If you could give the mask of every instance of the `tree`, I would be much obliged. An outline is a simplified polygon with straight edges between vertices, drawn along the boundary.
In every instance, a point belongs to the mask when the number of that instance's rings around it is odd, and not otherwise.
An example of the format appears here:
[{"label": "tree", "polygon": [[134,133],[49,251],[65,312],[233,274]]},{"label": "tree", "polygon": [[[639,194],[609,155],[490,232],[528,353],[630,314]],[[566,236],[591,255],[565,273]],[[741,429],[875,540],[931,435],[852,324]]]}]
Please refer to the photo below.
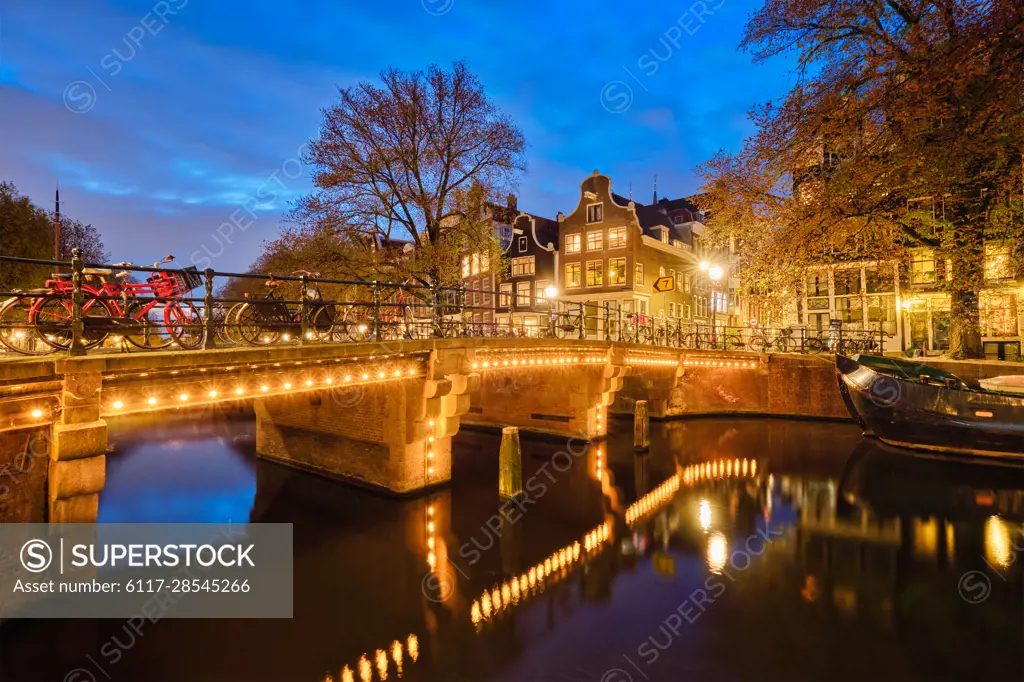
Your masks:
[{"label": "tree", "polygon": [[353,257],[362,253],[364,269],[377,272],[389,245],[401,240],[410,240],[414,257],[391,259],[391,268],[435,281],[450,282],[457,278],[459,254],[470,247],[494,252],[491,262],[498,263],[500,250],[484,210],[488,200],[504,197],[523,168],[524,139],[520,130],[486,96],[480,82],[460,61],[447,71],[433,65],[425,72],[382,71],[382,87],[367,82],[340,90],[340,101],[324,111],[324,124],[304,160],[313,166],[316,191],[301,201],[292,216],[300,223],[329,232],[350,246]]},{"label": "tree", "polygon": [[[47,213],[33,204],[27,197],[18,194],[16,187],[11,183],[0,182],[0,239],[3,255],[26,258],[51,259],[53,254],[53,238],[52,225]],[[2,262],[0,266],[0,291],[40,284],[50,270],[47,266]]]},{"label": "tree", "polygon": [[[806,266],[851,257],[905,262],[912,247],[934,248],[937,262],[953,263],[946,286],[952,298],[950,353],[956,357],[981,355],[978,297],[983,278],[985,240],[1010,240],[1019,258],[1022,238],[1022,155],[1024,151],[1024,14],[1019,0],[768,0],[748,22],[742,44],[759,62],[786,53],[797,57],[798,82],[780,103],[761,106],[753,115],[757,130],[736,155],[721,152],[702,167],[704,204],[714,217],[711,230],[718,241],[733,238],[743,241],[744,274],[756,292],[766,294],[795,289]],[[930,196],[929,204],[912,201]]]},{"label": "tree", "polygon": [[91,225],[85,225],[76,219],[72,219],[62,216],[60,226],[60,246],[61,260],[71,260],[73,249],[78,248],[85,262],[101,264],[109,262],[110,256],[106,250],[98,230]]}]

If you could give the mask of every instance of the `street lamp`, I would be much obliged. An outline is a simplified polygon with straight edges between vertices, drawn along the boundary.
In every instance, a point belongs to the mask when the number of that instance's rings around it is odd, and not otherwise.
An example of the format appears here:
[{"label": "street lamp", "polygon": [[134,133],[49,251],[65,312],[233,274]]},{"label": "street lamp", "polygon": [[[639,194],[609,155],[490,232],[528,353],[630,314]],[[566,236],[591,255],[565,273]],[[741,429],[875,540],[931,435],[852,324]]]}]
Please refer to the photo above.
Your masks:
[{"label": "street lamp", "polygon": [[715,295],[724,274],[724,269],[717,264],[710,264],[706,261],[702,261],[699,266],[702,271],[706,271],[712,283],[712,330],[716,328],[717,298]]}]

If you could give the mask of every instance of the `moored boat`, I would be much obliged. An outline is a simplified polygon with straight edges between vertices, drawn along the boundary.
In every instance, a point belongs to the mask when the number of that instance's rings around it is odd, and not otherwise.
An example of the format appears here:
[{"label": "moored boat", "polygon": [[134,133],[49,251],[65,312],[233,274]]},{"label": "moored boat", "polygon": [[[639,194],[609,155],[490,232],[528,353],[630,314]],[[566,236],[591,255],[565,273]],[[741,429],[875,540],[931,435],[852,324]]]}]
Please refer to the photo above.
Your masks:
[{"label": "moored boat", "polygon": [[938,452],[979,456],[1024,458],[1024,395],[991,391],[971,386],[956,376],[923,364],[872,356],[836,357],[840,392],[849,411],[866,432],[891,445]]},{"label": "moored boat", "polygon": [[1024,375],[1008,375],[1004,376],[999,376],[988,379],[983,379],[979,381],[982,388],[991,391],[1013,393],[1024,394]]}]

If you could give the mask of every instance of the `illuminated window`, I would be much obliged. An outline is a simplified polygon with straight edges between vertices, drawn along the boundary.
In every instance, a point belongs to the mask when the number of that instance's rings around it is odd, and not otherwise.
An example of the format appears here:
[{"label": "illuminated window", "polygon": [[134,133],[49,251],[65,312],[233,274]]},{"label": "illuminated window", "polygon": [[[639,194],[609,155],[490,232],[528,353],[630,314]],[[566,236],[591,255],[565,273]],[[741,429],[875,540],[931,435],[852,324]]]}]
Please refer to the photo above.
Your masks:
[{"label": "illuminated window", "polygon": [[599,230],[587,232],[587,250],[590,251],[601,250],[603,247],[603,233]]},{"label": "illuminated window", "polygon": [[994,242],[986,242],[984,248],[984,272],[985,280],[1009,279],[1014,277],[1014,270],[1011,258],[1011,248],[1009,244]]},{"label": "illuminated window", "polygon": [[587,264],[587,286],[601,286],[603,283],[603,265],[602,261],[589,261]]},{"label": "illuminated window", "polygon": [[503,307],[507,307],[510,305],[512,290],[512,283],[502,283],[500,286],[499,306]]},{"label": "illuminated window", "polygon": [[527,236],[522,236],[518,238],[518,248],[520,253],[526,252],[528,244],[527,243]]},{"label": "illuminated window", "polygon": [[480,262],[479,253],[473,253],[471,257],[471,274],[474,275],[479,274],[480,270]]},{"label": "illuminated window", "polygon": [[609,228],[608,235],[608,249],[625,248],[627,239],[625,227]]},{"label": "illuminated window", "polygon": [[581,234],[567,234],[565,237],[565,253],[570,254],[575,254],[580,252],[581,244]]},{"label": "illuminated window", "polygon": [[610,284],[626,284],[626,258],[613,258],[608,261],[609,265],[608,282]]},{"label": "illuminated window", "polygon": [[643,263],[638,262],[635,266],[634,286],[644,286],[644,268]]},{"label": "illuminated window", "polygon": [[592,223],[603,222],[603,204],[595,204],[587,206],[587,222]]},{"label": "illuminated window", "polygon": [[529,256],[527,257],[519,257],[511,259],[511,276],[515,277],[518,276],[533,275],[535,271],[535,256]]},{"label": "illuminated window", "polygon": [[936,267],[936,262],[934,256],[934,252],[930,249],[925,249],[912,252],[911,262],[910,280],[912,284],[931,284],[937,282]]},{"label": "illuminated window", "polygon": [[581,286],[581,263],[570,263],[565,265],[565,284],[566,288],[577,288]]},{"label": "illuminated window", "polygon": [[480,253],[480,269],[481,273],[485,273],[489,271],[489,256],[486,252]]},{"label": "illuminated window", "polygon": [[462,275],[464,278],[471,276],[470,265],[470,257],[467,255],[462,258]]},{"label": "illuminated window", "polygon": [[539,280],[535,282],[535,298],[536,304],[540,305],[546,302],[546,289],[549,285],[549,282],[545,280]]},{"label": "illuminated window", "polygon": [[517,306],[524,307],[529,307],[531,304],[531,281],[521,281],[516,284],[517,292]]}]

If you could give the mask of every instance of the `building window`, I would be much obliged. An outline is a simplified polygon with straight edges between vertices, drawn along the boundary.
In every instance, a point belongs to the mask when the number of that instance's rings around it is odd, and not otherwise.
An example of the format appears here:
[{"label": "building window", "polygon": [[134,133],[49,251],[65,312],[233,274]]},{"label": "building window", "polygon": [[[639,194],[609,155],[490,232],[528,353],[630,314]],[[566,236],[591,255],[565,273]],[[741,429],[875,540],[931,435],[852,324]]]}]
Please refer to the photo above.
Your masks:
[{"label": "building window", "polygon": [[872,268],[865,270],[865,277],[866,293],[870,294],[883,293],[895,293],[895,282],[894,278],[890,272],[886,270],[878,271],[880,270]]},{"label": "building window", "polygon": [[518,249],[521,254],[527,251],[527,236],[522,236],[518,238]]},{"label": "building window", "polygon": [[880,296],[867,296],[868,320],[872,329],[880,329],[889,334],[894,334],[896,331],[896,316],[895,295],[884,295]]},{"label": "building window", "polygon": [[539,280],[535,282],[535,299],[537,306],[546,303],[546,290],[549,284],[549,282],[545,280]]},{"label": "building window", "polygon": [[834,273],[835,296],[852,295],[859,295],[861,292],[861,273],[859,268],[857,269],[838,269]]},{"label": "building window", "polygon": [[601,286],[603,283],[603,261],[587,261],[586,284],[588,287],[597,286]]},{"label": "building window", "polygon": [[471,256],[471,275],[475,275],[479,274],[480,270],[480,262],[479,253],[473,253]]},{"label": "building window", "polygon": [[1016,312],[1016,297],[1012,294],[989,294],[982,297],[981,306],[982,335],[992,337],[1011,337],[1017,335]]},{"label": "building window", "polygon": [[674,238],[671,242],[672,246],[678,248],[685,248],[684,244],[681,240],[675,239]]},{"label": "building window", "polygon": [[535,256],[529,256],[527,257],[519,257],[511,259],[511,276],[513,277],[529,275],[533,275],[535,271]]},{"label": "building window", "polygon": [[504,307],[509,307],[511,302],[512,287],[512,283],[503,283],[499,285],[500,291],[499,306]]},{"label": "building window", "polygon": [[859,296],[847,296],[836,299],[837,314],[844,323],[850,323],[859,325],[863,323],[863,299]]},{"label": "building window", "polygon": [[684,276],[686,275],[680,277],[681,283],[681,287],[684,293],[690,293],[691,289],[691,280],[690,276]]},{"label": "building window", "polygon": [[1009,244],[994,242],[986,242],[984,246],[984,277],[985,281],[1014,278],[1014,270],[1011,258],[1011,248]]},{"label": "building window", "polygon": [[565,265],[565,284],[566,288],[577,288],[581,286],[581,263],[570,263]]},{"label": "building window", "polygon": [[666,245],[669,241],[669,236],[668,231],[666,228],[662,228],[661,231],[661,242],[666,243]]},{"label": "building window", "polygon": [[677,305],[673,302],[669,302],[669,317],[671,318],[675,318],[676,316],[676,310],[675,305]]},{"label": "building window", "polygon": [[595,223],[603,221],[603,204],[594,204],[587,207],[587,223]]},{"label": "building window", "polygon": [[635,266],[634,286],[644,286],[644,270],[643,263],[637,262]]},{"label": "building window", "polygon": [[660,266],[659,269],[659,277],[665,277],[666,275],[666,270],[664,266]]},{"label": "building window", "polygon": [[603,233],[599,230],[587,232],[586,238],[587,246],[587,250],[590,251],[601,250],[603,247]]},{"label": "building window", "polygon": [[581,234],[567,234],[565,237],[565,254],[575,254],[580,253],[581,241]]},{"label": "building window", "polygon": [[625,248],[627,239],[625,227],[609,228],[608,235],[608,249]]},{"label": "building window", "polygon": [[522,281],[516,283],[517,298],[516,296],[517,306],[522,307],[529,307],[531,304],[531,281]]},{"label": "building window", "polygon": [[673,224],[677,225],[681,225],[684,221],[682,216],[678,215],[672,218],[672,220]]},{"label": "building window", "polygon": [[469,277],[471,275],[470,266],[470,257],[467,255],[462,258],[462,277],[465,278]]},{"label": "building window", "polygon": [[936,270],[936,264],[933,251],[929,249],[927,250],[916,251],[912,254],[911,261],[910,280],[911,284],[933,284],[937,281]]},{"label": "building window", "polygon": [[613,258],[608,260],[609,268],[608,284],[626,284],[626,258]]},{"label": "building window", "polygon": [[691,307],[689,304],[686,304],[685,307],[684,315],[685,319],[689,320],[692,318]]},{"label": "building window", "polygon": [[481,273],[485,273],[489,271],[489,254],[483,251],[480,255],[480,269]]},{"label": "building window", "polygon": [[827,273],[821,271],[809,273],[806,281],[807,293],[807,297],[828,296],[828,286]]}]

